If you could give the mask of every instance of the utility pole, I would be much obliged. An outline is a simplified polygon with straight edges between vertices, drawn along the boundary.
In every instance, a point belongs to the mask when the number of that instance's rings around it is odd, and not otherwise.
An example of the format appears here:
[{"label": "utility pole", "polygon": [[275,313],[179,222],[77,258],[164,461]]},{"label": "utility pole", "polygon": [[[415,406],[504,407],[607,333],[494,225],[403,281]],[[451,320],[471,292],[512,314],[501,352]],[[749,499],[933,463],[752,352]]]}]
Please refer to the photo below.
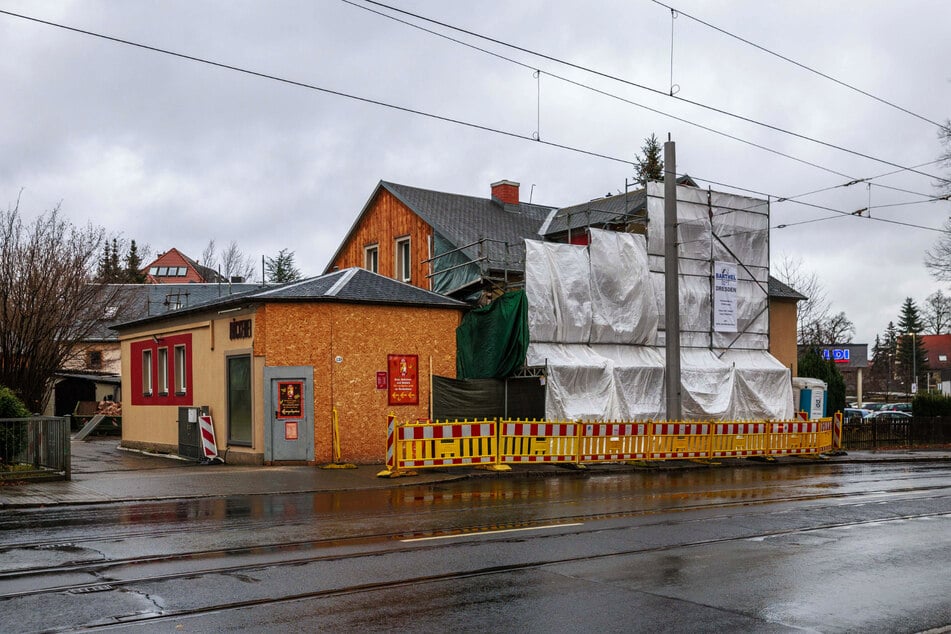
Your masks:
[{"label": "utility pole", "polygon": [[667,421],[679,421],[682,417],[682,399],[681,376],[679,296],[679,264],[677,238],[677,194],[675,144],[668,133],[668,140],[664,145],[664,217],[665,291],[666,397]]}]

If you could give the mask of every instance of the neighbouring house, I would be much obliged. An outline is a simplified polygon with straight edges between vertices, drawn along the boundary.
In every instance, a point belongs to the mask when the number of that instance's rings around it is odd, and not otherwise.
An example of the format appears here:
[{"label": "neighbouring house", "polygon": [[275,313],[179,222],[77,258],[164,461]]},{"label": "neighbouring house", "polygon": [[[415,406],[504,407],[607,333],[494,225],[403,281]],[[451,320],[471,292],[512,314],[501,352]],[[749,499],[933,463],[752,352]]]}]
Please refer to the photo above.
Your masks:
[{"label": "neighbouring house", "polygon": [[[122,446],[188,455],[189,421],[181,408],[204,407],[212,417],[218,450],[228,463],[328,463],[336,458],[349,462],[380,463],[386,454],[386,415],[393,411],[402,421],[428,417],[431,375],[454,376],[456,364],[455,336],[467,304],[360,268],[348,268],[298,282],[242,293],[118,324],[124,390]],[[335,424],[338,431],[339,456],[333,454]]]},{"label": "neighbouring house", "polygon": [[68,416],[75,411],[77,403],[108,400],[122,402],[120,347],[117,333],[111,328],[115,324],[178,310],[240,292],[261,288],[259,284],[197,283],[178,284],[118,284],[119,293],[115,295],[117,305],[103,306],[101,316],[88,336],[74,348],[71,357],[54,377],[45,415]]},{"label": "neighbouring house", "polygon": [[[326,271],[357,266],[446,295],[483,305],[503,292],[524,286],[525,264],[525,239],[554,241],[582,245],[588,243],[588,228],[595,228],[645,234],[647,225],[647,190],[638,189],[594,199],[585,203],[559,208],[520,202],[520,183],[504,179],[491,184],[488,198],[440,192],[380,181],[328,265]],[[797,369],[797,303],[805,297],[773,277],[768,276],[769,350],[795,377]],[[680,186],[697,187],[688,175],[677,179]]]},{"label": "neighbouring house", "polygon": [[919,389],[938,389],[945,395],[951,394],[951,334],[942,334],[940,335],[920,335],[922,345],[926,352],[928,371],[926,379],[928,384],[919,386]]},{"label": "neighbouring house", "polygon": [[226,283],[230,281],[240,283],[245,281],[241,279],[228,280],[212,268],[200,264],[175,248],[171,249],[161,254],[140,271],[146,275],[147,283],[152,284],[212,283]]}]

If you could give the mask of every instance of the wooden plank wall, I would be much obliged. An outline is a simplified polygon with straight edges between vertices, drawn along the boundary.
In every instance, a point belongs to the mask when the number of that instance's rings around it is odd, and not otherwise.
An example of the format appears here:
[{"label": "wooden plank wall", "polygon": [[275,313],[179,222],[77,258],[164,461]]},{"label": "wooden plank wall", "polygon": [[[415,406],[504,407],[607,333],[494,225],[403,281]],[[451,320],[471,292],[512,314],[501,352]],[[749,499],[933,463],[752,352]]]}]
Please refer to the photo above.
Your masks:
[{"label": "wooden plank wall", "polygon": [[395,245],[398,238],[410,236],[412,269],[410,284],[430,290],[429,265],[422,262],[430,257],[429,244],[432,228],[389,192],[381,188],[337,255],[331,265],[341,269],[365,266],[364,248],[377,243],[379,251],[379,273],[390,278],[395,277],[396,258]]}]

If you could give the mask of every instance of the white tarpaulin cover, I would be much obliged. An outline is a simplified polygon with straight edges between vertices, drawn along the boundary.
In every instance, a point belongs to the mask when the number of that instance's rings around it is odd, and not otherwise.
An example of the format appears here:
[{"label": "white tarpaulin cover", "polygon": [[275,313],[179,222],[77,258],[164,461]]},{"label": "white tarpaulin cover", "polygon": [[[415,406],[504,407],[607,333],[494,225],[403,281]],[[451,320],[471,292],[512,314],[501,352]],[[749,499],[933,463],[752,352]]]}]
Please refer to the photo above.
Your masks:
[{"label": "white tarpaulin cover", "polygon": [[[526,240],[526,293],[529,304],[530,342],[526,364],[547,367],[546,417],[550,420],[627,420],[664,419],[666,413],[664,332],[658,330],[664,313],[663,250],[663,187],[659,188],[661,217],[656,216],[656,184],[648,184],[649,237],[591,229],[589,247]],[[712,192],[709,207],[706,191],[680,187],[678,193],[680,268],[682,402],[684,419],[787,419],[793,415],[790,371],[768,354],[768,300],[765,289],[768,282],[768,215],[765,201]],[[712,331],[712,277],[716,260],[737,263],[736,333]]]}]

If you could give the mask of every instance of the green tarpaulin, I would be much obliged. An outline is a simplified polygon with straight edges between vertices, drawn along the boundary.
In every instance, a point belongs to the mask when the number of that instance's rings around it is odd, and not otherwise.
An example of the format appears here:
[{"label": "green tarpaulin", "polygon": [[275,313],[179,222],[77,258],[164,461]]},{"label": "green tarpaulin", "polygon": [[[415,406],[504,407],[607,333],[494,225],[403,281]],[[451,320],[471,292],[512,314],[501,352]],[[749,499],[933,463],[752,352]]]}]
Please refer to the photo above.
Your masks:
[{"label": "green tarpaulin", "polygon": [[529,342],[527,311],[528,306],[525,291],[515,291],[503,295],[487,306],[470,311],[457,329],[457,375],[459,379],[488,378],[506,378],[523,366]]}]

